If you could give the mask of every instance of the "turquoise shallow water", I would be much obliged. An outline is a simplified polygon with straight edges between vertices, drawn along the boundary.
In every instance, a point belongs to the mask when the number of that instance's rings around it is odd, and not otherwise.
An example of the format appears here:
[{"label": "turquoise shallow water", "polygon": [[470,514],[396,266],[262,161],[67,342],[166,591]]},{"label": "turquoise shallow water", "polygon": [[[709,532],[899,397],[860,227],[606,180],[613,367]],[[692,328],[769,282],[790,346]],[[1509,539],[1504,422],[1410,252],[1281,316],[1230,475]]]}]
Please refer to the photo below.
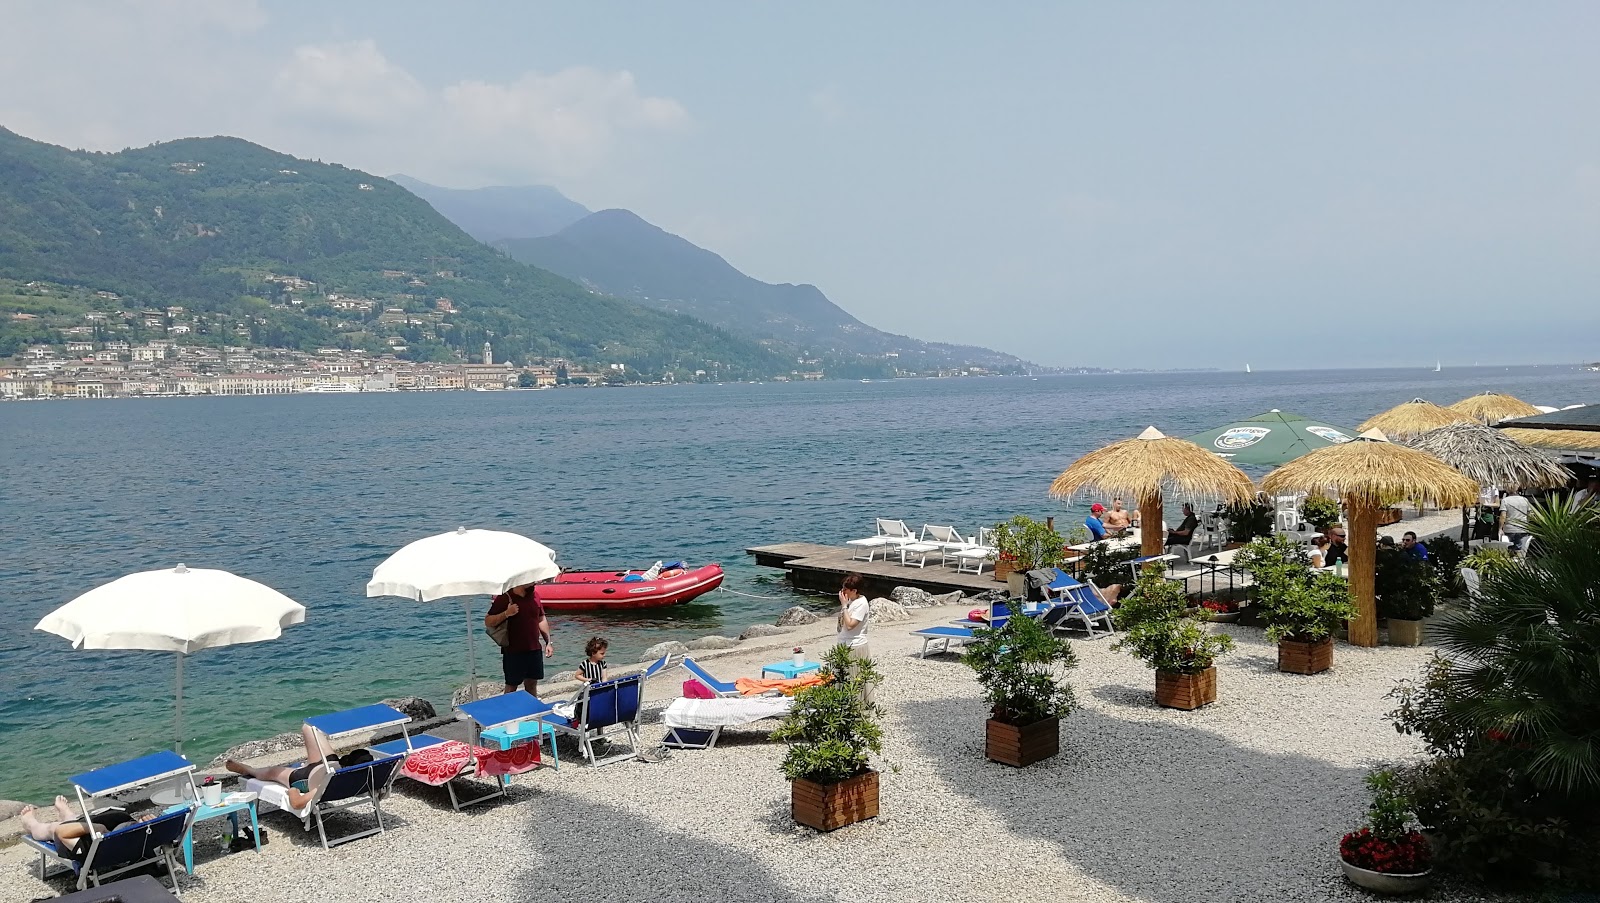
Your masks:
[{"label": "turquoise shallow water", "polygon": [[[268,583],[308,606],[308,620],[276,641],[201,652],[186,663],[186,752],[203,762],[235,742],[295,728],[304,716],[405,693],[442,701],[465,679],[466,620],[459,602],[423,604],[363,597],[372,567],[405,542],[461,524],[521,531],[557,549],[568,567],[639,565],[667,556],[724,563],[730,588],[767,599],[721,593],[655,614],[556,618],[557,667],[575,668],[584,638],[597,631],[612,639],[612,661],[631,661],[652,642],[740,631],[800,599],[741,554],[746,546],[788,540],[838,542],[866,532],[874,515],[975,528],[1016,513],[1069,514],[1044,494],[1050,479],[1077,455],[1151,424],[1177,436],[1276,407],[1347,425],[1418,394],[1442,403],[1491,388],[1550,405],[1600,401],[1600,377],[1568,368],[1109,375],[1005,379],[665,387],[613,390],[92,401],[0,405],[0,505],[6,525],[0,583],[0,740],[9,755],[0,798],[40,799],[64,789],[65,775],[171,744],[173,656],[153,653],[82,652],[32,628],[40,617],[76,595],[128,572],[171,566],[219,567]],[[479,631],[480,674],[494,673],[498,661],[487,659]]]}]

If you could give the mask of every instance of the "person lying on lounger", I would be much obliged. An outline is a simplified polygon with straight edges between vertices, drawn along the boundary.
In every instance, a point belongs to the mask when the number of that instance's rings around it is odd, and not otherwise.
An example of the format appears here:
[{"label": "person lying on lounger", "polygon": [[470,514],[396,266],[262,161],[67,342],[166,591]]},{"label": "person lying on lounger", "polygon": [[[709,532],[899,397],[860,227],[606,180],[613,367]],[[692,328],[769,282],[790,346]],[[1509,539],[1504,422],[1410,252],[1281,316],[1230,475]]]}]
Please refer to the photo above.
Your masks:
[{"label": "person lying on lounger", "polygon": [[301,735],[307,752],[306,761],[298,767],[281,766],[255,767],[229,758],[224,764],[228,771],[247,777],[288,787],[288,801],[293,808],[300,809],[316,798],[335,770],[374,760],[372,754],[365,749],[357,749],[341,757],[335,754],[331,743],[325,734],[308,724],[302,724]]},{"label": "person lying on lounger", "polygon": [[[55,799],[55,808],[61,819],[58,823],[38,820],[35,806],[26,806],[20,811],[19,818],[26,833],[35,840],[44,843],[54,842],[67,857],[81,862],[87,857],[91,843],[90,828],[71,807],[67,799],[58,795]],[[152,820],[158,813],[150,812],[134,818],[125,809],[111,808],[91,815],[94,831],[104,835],[128,824]]]}]

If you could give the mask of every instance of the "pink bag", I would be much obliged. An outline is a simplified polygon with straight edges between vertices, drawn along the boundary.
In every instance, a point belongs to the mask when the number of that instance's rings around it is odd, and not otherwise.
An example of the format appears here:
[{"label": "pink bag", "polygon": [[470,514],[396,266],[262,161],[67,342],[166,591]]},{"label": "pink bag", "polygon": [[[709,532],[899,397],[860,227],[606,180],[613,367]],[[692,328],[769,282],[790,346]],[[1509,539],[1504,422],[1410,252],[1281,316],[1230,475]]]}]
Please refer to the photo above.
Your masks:
[{"label": "pink bag", "polygon": [[696,699],[716,699],[716,694],[697,679],[691,679],[683,682],[682,687],[682,694],[685,698]]}]

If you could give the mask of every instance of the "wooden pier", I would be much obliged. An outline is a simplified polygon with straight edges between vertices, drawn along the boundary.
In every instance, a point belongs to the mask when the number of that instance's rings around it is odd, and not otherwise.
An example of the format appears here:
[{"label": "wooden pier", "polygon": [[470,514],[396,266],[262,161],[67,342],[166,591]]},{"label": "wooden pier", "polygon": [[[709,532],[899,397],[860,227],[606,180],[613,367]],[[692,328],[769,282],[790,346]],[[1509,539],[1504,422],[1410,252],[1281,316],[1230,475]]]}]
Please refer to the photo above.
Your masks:
[{"label": "wooden pier", "polygon": [[761,566],[783,569],[794,587],[825,592],[836,592],[844,575],[850,572],[860,573],[868,582],[866,596],[887,596],[895,586],[912,586],[938,595],[958,590],[970,596],[986,591],[1006,588],[1006,583],[996,580],[987,565],[984,574],[957,573],[954,567],[939,565],[933,555],[925,567],[901,565],[896,555],[885,561],[881,556],[870,562],[852,557],[860,553],[850,548],[799,542],[791,542],[749,548],[745,551]]}]

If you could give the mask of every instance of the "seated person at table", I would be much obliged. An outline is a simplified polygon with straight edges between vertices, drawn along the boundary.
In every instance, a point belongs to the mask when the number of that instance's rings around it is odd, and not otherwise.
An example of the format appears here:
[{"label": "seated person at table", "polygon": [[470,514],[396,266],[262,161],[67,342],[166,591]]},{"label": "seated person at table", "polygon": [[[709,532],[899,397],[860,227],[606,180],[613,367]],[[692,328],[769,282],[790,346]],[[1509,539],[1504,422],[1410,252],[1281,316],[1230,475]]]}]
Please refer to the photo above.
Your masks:
[{"label": "seated person at table", "polygon": [[[79,862],[86,860],[91,842],[90,827],[74,812],[66,798],[58,795],[55,799],[55,808],[61,820],[57,822],[40,821],[35,814],[36,806],[24,806],[18,816],[26,833],[34,840],[43,843],[54,843],[62,855]],[[111,808],[91,815],[94,831],[105,834],[132,823],[147,821],[159,814],[152,811],[133,818],[125,809]]]},{"label": "seated person at table", "polygon": [[1341,525],[1335,524],[1329,528],[1328,535],[1329,542],[1324,557],[1324,566],[1333,566],[1341,562],[1348,563],[1349,558],[1346,540],[1346,528]]},{"label": "seated person at table", "polygon": [[1310,554],[1310,563],[1312,568],[1324,568],[1327,564],[1329,541],[1327,537],[1319,534],[1311,539],[1312,547]]},{"label": "seated person at table", "polygon": [[354,750],[341,757],[334,754],[332,744],[326,736],[308,724],[302,724],[301,733],[307,753],[307,761],[299,766],[256,767],[231,759],[224,761],[225,768],[234,773],[266,782],[279,784],[289,788],[288,801],[293,808],[300,809],[313,800],[328,781],[332,774],[340,768],[372,761],[374,756],[365,749]]},{"label": "seated person at table", "polygon": [[1104,513],[1103,522],[1104,528],[1113,535],[1120,536],[1132,527],[1133,521],[1131,513],[1124,509],[1124,501],[1120,498],[1113,498],[1112,509]]},{"label": "seated person at table", "polygon": [[1091,514],[1085,518],[1084,525],[1090,532],[1092,541],[1100,541],[1106,539],[1106,527],[1100,518],[1105,510],[1104,506],[1095,502],[1091,507]]},{"label": "seated person at table", "polygon": [[1168,532],[1165,544],[1167,546],[1179,545],[1186,546],[1190,545],[1193,538],[1193,534],[1199,523],[1191,504],[1185,502],[1182,507],[1184,518],[1178,527]]}]

